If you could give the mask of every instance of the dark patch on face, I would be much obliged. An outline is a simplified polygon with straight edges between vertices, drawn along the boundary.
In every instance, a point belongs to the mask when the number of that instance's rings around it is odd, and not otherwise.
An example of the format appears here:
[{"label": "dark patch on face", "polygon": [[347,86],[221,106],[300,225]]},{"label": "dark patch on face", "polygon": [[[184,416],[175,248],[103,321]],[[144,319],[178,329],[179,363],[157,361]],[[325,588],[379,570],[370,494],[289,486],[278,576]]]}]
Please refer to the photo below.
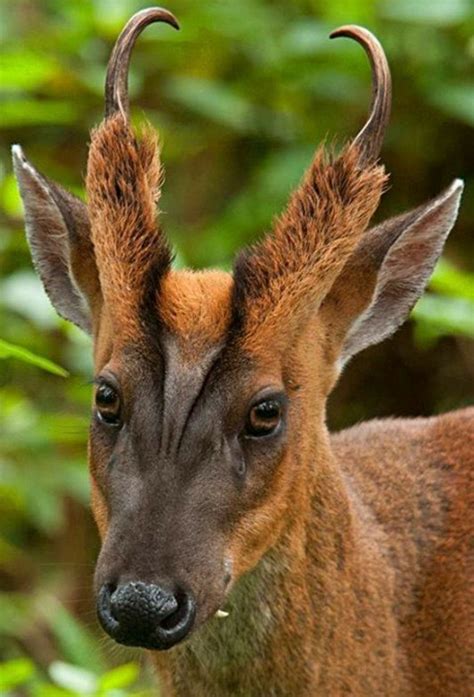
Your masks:
[{"label": "dark patch on face", "polygon": [[[285,441],[285,429],[273,439],[247,441],[242,435],[249,405],[261,386],[254,384],[255,367],[249,357],[236,351],[230,343],[215,348],[193,365],[182,361],[177,338],[160,325],[158,339],[148,344],[148,355],[141,349],[128,347],[121,359],[122,374],[117,376],[123,397],[125,423],[118,433],[97,422],[92,427],[91,449],[94,459],[109,465],[98,468],[96,475],[109,511],[109,526],[97,570],[97,585],[135,581],[150,583],[166,582],[191,589],[197,599],[197,624],[219,608],[230,580],[226,560],[228,537],[236,520],[265,497],[276,465],[280,460]],[[245,460],[245,475],[238,474],[238,464]]]},{"label": "dark patch on face", "polygon": [[160,344],[160,338],[164,328],[162,320],[159,311],[160,303],[158,302],[160,295],[161,283],[164,276],[169,270],[173,262],[174,257],[170,249],[167,246],[162,252],[159,258],[152,264],[145,277],[139,308],[139,315],[146,339],[146,342],[151,345],[151,349],[162,355],[162,350]]},{"label": "dark patch on face", "polygon": [[[257,298],[260,292],[260,285],[256,285],[256,280],[251,271],[253,267],[253,251],[251,247],[240,251],[235,261],[234,268],[234,305],[244,307],[242,300]],[[262,276],[260,280],[267,283],[271,278],[271,272],[267,267],[263,267],[259,270]]]},{"label": "dark patch on face", "polygon": [[261,286],[270,281],[270,271],[264,266],[259,269],[260,276],[257,278],[255,273],[252,273],[253,269],[253,249],[250,247],[242,250],[238,253],[234,262],[234,271],[233,275],[234,281],[231,304],[232,306],[232,316],[230,330],[230,336],[239,336],[244,329],[245,309],[247,302],[259,296],[261,292]]},{"label": "dark patch on face", "polygon": [[188,424],[204,393],[208,385],[211,381],[214,372],[218,367],[221,361],[221,354],[219,351],[206,371],[200,388],[197,393],[189,408],[178,442],[178,450],[179,450],[184,438]]}]

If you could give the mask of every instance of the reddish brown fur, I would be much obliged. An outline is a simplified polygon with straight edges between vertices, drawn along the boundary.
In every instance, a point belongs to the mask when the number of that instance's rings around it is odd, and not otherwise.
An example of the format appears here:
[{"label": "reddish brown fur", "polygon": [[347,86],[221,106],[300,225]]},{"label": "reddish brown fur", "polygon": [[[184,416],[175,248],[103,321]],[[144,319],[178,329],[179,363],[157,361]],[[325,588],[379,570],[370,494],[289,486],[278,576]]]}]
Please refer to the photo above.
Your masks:
[{"label": "reddish brown fur", "polygon": [[[212,620],[187,642],[164,654],[154,654],[166,697],[253,697],[265,693],[276,697],[328,695],[443,695],[446,685],[460,695],[468,682],[466,656],[457,659],[468,619],[466,603],[468,506],[463,496],[472,465],[474,433],[472,411],[431,420],[373,422],[331,438],[324,423],[326,399],[338,376],[337,360],[343,335],[333,331],[335,325],[343,327],[370,302],[374,281],[373,273],[356,271],[347,277],[361,289],[357,295],[344,286],[344,277],[312,321],[297,313],[298,323],[287,330],[288,307],[298,307],[302,284],[318,303],[333,281],[332,263],[340,270],[356,245],[379,198],[386,177],[378,167],[369,174],[343,168],[345,178],[337,183],[348,195],[350,215],[338,210],[342,193],[329,194],[334,175],[330,165],[325,174],[320,155],[315,169],[319,188],[332,203],[326,206],[328,225],[310,225],[317,251],[313,256],[303,245],[298,251],[304,273],[292,267],[283,232],[284,223],[302,233],[310,222],[298,224],[298,211],[312,210],[318,204],[311,189],[303,186],[293,198],[288,213],[277,223],[276,240],[267,237],[257,252],[254,272],[243,292],[247,304],[238,341],[261,367],[260,378],[270,384],[283,382],[293,401],[289,442],[266,497],[258,507],[247,512],[233,530],[227,546],[235,563],[235,587],[227,602],[231,615],[224,621]],[[209,348],[223,343],[232,317],[233,280],[229,274],[176,272],[165,274],[160,285],[159,310],[162,320],[181,345],[183,361],[198,363]],[[106,313],[97,337],[97,371],[112,360],[120,373],[121,347],[116,345]],[[278,280],[259,295],[256,287],[268,277],[258,271],[268,253]],[[93,502],[101,533],[106,531],[105,507],[95,484]],[[355,218],[359,222],[353,240],[348,231]],[[437,630],[439,622],[447,623],[442,632]],[[320,249],[317,234],[326,242]],[[350,148],[343,157],[352,158]]]},{"label": "reddish brown fur", "polygon": [[[385,185],[385,173],[377,164],[362,167],[354,143],[335,159],[320,152],[271,235],[239,258],[234,273],[171,271],[170,250],[154,219],[161,175],[156,140],[148,130],[139,144],[120,113],[108,118],[92,135],[87,181],[89,211],[48,182],[17,152],[16,165],[28,211],[29,235],[43,281],[64,312],[84,328],[93,327],[95,374],[112,373],[131,403],[134,419],[112,434],[98,417],[93,421],[90,460],[93,511],[103,540],[110,542],[113,515],[127,508],[105,558],[99,588],[142,573],[133,555],[137,546],[156,546],[172,569],[196,581],[197,612],[193,635],[167,652],[153,654],[166,697],[340,697],[378,697],[468,695],[474,683],[473,552],[474,409],[429,419],[373,421],[331,436],[325,423],[326,401],[338,377],[344,344],[351,328],[372,301],[387,250],[396,238],[402,241],[387,273],[397,269],[396,292],[404,295],[404,264],[428,274],[455,217],[457,187],[393,225],[389,222],[372,237],[363,236]],[[211,414],[217,420],[229,411],[268,386],[277,387],[288,400],[284,437],[273,452],[268,440],[256,457],[239,445],[255,468],[237,487],[217,441],[235,444],[246,432],[226,423],[231,436],[208,429]],[[206,392],[206,377],[224,354],[210,400],[199,403],[203,417],[180,452],[193,407]],[[187,527],[210,533],[202,524],[210,507],[213,511],[209,556],[200,547],[195,560]],[[378,313],[393,309],[394,290],[385,277]],[[47,212],[46,222],[64,238],[60,260],[42,223]],[[229,364],[233,402],[218,401]],[[143,567],[153,581],[163,572],[151,553]],[[182,423],[176,424],[177,402],[189,397]],[[222,601],[231,614],[224,620],[211,617]],[[181,535],[184,563],[169,541]],[[231,586],[224,586],[225,561],[232,561]],[[403,232],[415,218],[420,227],[403,242]],[[218,490],[223,484],[224,499],[209,497],[205,486]],[[218,461],[218,475],[207,481],[207,468]],[[115,475],[114,501],[108,500],[107,486]],[[76,279],[69,287],[64,270],[68,263]],[[88,304],[91,317],[85,317],[77,289]],[[224,525],[214,509],[231,510]],[[127,533],[138,519],[138,542]],[[49,283],[55,270],[61,272],[59,286]],[[107,558],[114,569],[114,580],[107,576]],[[197,449],[202,430],[208,447]],[[397,311],[408,312],[413,295]],[[254,498],[244,498],[257,480]],[[144,391],[149,407],[140,411]],[[135,446],[142,436],[148,448]],[[68,230],[68,216],[77,222]]]},{"label": "reddish brown fur", "polygon": [[[233,534],[234,551],[240,563],[239,574],[259,563],[242,581],[228,605],[230,615],[223,625],[216,619],[187,644],[166,655],[154,655],[169,695],[201,697],[249,697],[262,694],[303,696],[351,694],[363,697],[374,695],[424,695],[465,694],[472,677],[472,616],[469,600],[473,578],[467,567],[472,539],[474,500],[465,494],[471,492],[474,462],[474,410],[429,419],[370,422],[330,438],[323,421],[325,394],[317,385],[332,383],[333,370],[323,360],[323,327],[312,327],[285,368],[289,375],[312,382],[296,416],[306,424],[306,439],[296,437],[282,466],[287,483],[282,487],[277,479],[262,507],[270,510],[260,549],[249,548],[262,511],[251,512]],[[312,377],[303,355],[310,349],[316,364],[324,367]]]},{"label": "reddish brown fur", "polygon": [[172,271],[163,278],[158,304],[161,317],[166,326],[179,340],[182,350],[183,359],[193,361],[207,350],[223,341],[231,318],[231,303],[232,277],[228,273],[217,271],[196,272],[184,270],[185,271]]},{"label": "reddish brown fur", "polygon": [[[333,341],[323,314],[309,323],[296,343],[282,356],[268,347],[256,356],[269,382],[283,378],[295,403],[293,435],[269,492],[259,508],[244,516],[228,542],[236,563],[237,583],[227,603],[231,615],[225,620],[213,620],[182,646],[164,654],[153,654],[166,697],[256,697],[263,693],[276,697],[330,695],[441,697],[449,690],[453,694],[467,694],[473,664],[466,657],[474,648],[467,640],[472,624],[469,601],[473,577],[467,567],[472,539],[474,500],[465,497],[472,488],[474,461],[474,410],[431,419],[378,421],[365,424],[330,437],[324,422],[325,402],[336,378]],[[195,276],[179,272],[163,286],[164,296],[176,309],[168,313],[168,327],[186,344],[203,347],[223,341],[227,325],[231,277],[212,273]],[[206,307],[211,290],[223,295],[212,311]],[[190,307],[195,317],[210,318],[215,311],[215,322],[189,323]],[[303,440],[297,425],[305,423]],[[93,506],[100,520],[100,505]],[[304,383],[304,394],[296,388]]]},{"label": "reddish brown fur", "polygon": [[160,192],[161,168],[159,160],[156,134],[149,126],[144,129],[141,141],[137,141],[130,127],[120,113],[108,118],[92,133],[86,182],[92,238],[104,299],[122,334],[129,338],[134,336],[140,323],[138,316],[139,304],[147,277],[154,265],[163,269],[170,265],[171,254],[164,238],[157,227],[156,208]]},{"label": "reddish brown fur", "polygon": [[[276,222],[273,233],[257,245],[242,254],[236,265],[236,288],[239,307],[245,319],[246,346],[252,351],[256,340],[266,345],[270,337],[276,342],[283,338],[279,329],[284,316],[289,323],[287,336],[311,315],[325,296],[345,263],[359,242],[379,202],[387,178],[382,167],[375,165],[361,169],[358,164],[359,153],[356,147],[347,146],[336,159],[320,148],[303,181],[291,197],[286,211]],[[288,306],[293,310],[288,317]]]},{"label": "reddish brown fur", "polygon": [[[297,416],[312,426],[303,441],[296,439],[283,466],[285,485],[276,480],[261,510],[248,515],[233,535],[233,549],[239,562],[238,573],[251,570],[227,602],[230,615],[224,624],[216,619],[189,642],[166,655],[153,655],[163,680],[169,686],[166,695],[202,697],[253,697],[264,693],[278,697],[352,694],[361,697],[377,696],[466,694],[473,677],[472,608],[472,533],[474,504],[472,493],[474,458],[474,410],[431,419],[370,422],[330,438],[322,419],[324,400],[311,401],[309,395]],[[262,522],[257,519],[266,507],[269,515],[259,549],[248,548]]]}]

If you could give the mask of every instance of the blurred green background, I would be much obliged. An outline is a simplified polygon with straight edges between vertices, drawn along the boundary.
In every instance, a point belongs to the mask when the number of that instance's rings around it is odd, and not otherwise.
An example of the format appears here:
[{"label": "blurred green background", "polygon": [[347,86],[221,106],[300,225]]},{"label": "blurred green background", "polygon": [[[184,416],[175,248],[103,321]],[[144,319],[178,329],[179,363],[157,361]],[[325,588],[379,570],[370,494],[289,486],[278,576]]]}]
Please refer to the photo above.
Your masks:
[{"label": "blurred green background", "polygon": [[[474,24],[471,0],[331,0],[206,0],[169,0],[183,27],[180,33],[160,25],[149,27],[136,45],[129,84],[136,122],[145,115],[160,131],[167,174],[162,203],[164,225],[178,251],[178,264],[229,267],[235,250],[265,232],[303,172],[321,138],[341,141],[355,134],[365,119],[370,97],[370,74],[364,51],[350,40],[328,41],[328,33],[341,23],[360,22],[376,32],[388,53],[394,80],[394,111],[382,156],[393,179],[377,217],[385,217],[417,205],[442,190],[456,175],[465,178],[466,188],[460,216],[428,291],[403,329],[391,340],[366,351],[350,365],[330,401],[329,420],[333,429],[373,416],[430,414],[472,403],[474,368],[474,297],[472,163]],[[137,678],[137,655],[111,646],[97,630],[92,603],[91,581],[98,542],[89,511],[86,449],[91,371],[89,340],[55,316],[33,272],[23,232],[22,211],[10,163],[10,144],[19,142],[37,167],[81,195],[90,128],[101,120],[103,84],[107,60],[114,41],[128,16],[145,5],[134,0],[87,0],[79,2],[21,0],[0,2],[0,659],[0,692],[57,697],[70,694],[113,695],[148,692],[148,675]]]}]

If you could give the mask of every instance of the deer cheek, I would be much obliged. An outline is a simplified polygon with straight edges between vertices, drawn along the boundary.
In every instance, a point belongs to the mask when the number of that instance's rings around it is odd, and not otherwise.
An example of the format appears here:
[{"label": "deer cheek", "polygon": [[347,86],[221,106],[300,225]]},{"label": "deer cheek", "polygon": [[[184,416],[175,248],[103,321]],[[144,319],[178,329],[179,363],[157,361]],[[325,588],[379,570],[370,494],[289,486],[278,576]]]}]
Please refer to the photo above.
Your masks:
[{"label": "deer cheek", "polygon": [[[235,580],[244,573],[252,569],[269,549],[274,545],[281,534],[285,522],[287,509],[287,492],[288,478],[275,473],[272,479],[268,482],[265,491],[265,495],[261,497],[259,503],[243,515],[235,524],[232,534],[232,539],[229,546],[230,557],[233,561],[233,576]],[[280,463],[280,469],[285,469],[284,463]]]},{"label": "deer cheek", "polygon": [[109,525],[107,507],[99,486],[93,475],[91,475],[91,501],[93,516],[97,526],[102,541],[105,537]]}]

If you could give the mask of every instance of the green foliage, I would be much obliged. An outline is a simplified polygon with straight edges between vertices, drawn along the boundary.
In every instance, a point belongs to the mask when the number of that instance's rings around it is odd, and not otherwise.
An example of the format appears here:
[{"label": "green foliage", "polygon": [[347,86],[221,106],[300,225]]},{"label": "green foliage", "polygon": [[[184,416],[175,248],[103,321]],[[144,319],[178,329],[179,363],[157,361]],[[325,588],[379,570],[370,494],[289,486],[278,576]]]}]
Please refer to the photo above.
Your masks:
[{"label": "green foliage", "polygon": [[2,340],[0,338],[0,359],[15,358],[31,364],[57,375],[64,377],[68,377],[68,372],[48,359],[37,355],[26,349]]},{"label": "green foliage", "polygon": [[[394,182],[381,207],[380,216],[395,214],[435,195],[457,175],[466,179],[466,192],[458,222],[427,292],[414,309],[413,322],[392,341],[353,362],[332,401],[331,423],[340,424],[384,413],[432,413],[472,401],[474,298],[472,215],[472,158],[466,145],[474,115],[472,76],[474,18],[470,0],[385,0],[376,3],[363,0],[239,0],[199,3],[189,0],[173,0],[171,8],[183,24],[180,33],[163,26],[150,26],[137,43],[131,66],[130,85],[134,121],[143,121],[142,109],[160,131],[167,174],[161,205],[164,227],[178,250],[177,265],[230,267],[235,251],[266,231],[309,162],[319,140],[340,141],[356,133],[366,114],[369,98],[369,69],[363,51],[349,40],[327,41],[328,32],[340,23],[364,23],[381,37],[390,59],[394,78],[394,112],[383,155]],[[108,671],[114,660],[100,642],[91,601],[92,571],[98,545],[88,508],[89,492],[85,459],[92,371],[89,340],[55,315],[33,271],[24,236],[21,205],[10,165],[10,145],[19,141],[39,169],[82,196],[89,129],[101,119],[105,67],[113,42],[128,16],[145,5],[139,0],[85,0],[81,2],[21,0],[0,5],[0,447],[0,654],[9,660],[0,668],[0,693],[53,697],[82,694],[118,696],[147,688],[136,682],[137,666],[128,664]]]},{"label": "green foliage", "polygon": [[56,661],[50,664],[46,675],[40,673],[32,661],[25,658],[19,658],[0,664],[0,692],[6,697],[13,696],[19,688],[29,697],[125,697],[129,695],[140,697],[148,697],[150,691],[134,689],[139,675],[139,667],[134,663],[127,663],[102,673],[97,673],[60,661]]},{"label": "green foliage", "polygon": [[441,260],[437,266],[431,280],[430,287],[435,293],[428,293],[419,300],[413,311],[412,315],[416,321],[416,337],[421,345],[427,345],[442,336],[456,335],[474,338],[474,274],[461,271],[445,260]]},{"label": "green foliage", "polygon": [[16,659],[2,664],[0,668],[0,689],[6,691],[24,684],[29,681],[36,671],[34,665],[29,659]]}]

